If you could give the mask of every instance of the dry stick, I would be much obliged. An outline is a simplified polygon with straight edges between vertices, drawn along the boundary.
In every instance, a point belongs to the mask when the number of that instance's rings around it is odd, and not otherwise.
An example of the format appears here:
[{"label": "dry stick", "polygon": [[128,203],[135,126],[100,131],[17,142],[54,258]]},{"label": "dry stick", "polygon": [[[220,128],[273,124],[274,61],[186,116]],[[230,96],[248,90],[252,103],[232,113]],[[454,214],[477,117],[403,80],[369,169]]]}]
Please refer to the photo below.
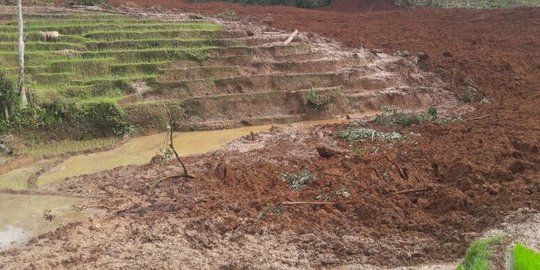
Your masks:
[{"label": "dry stick", "polygon": [[485,115],[483,116],[478,117],[467,119],[462,120],[464,121],[470,121],[483,119],[491,117],[493,115]]},{"label": "dry stick", "polygon": [[410,189],[394,192],[393,191],[392,195],[396,195],[409,193],[422,192],[430,190],[430,188],[418,188],[414,189]]},{"label": "dry stick", "polygon": [[292,41],[297,34],[298,34],[298,30],[296,28],[294,31],[287,39],[283,44],[283,45],[287,45],[292,42]]},{"label": "dry stick", "polygon": [[396,163],[395,165],[396,165],[402,178],[405,179],[407,179],[407,177],[402,169],[399,165],[399,164]]},{"label": "dry stick", "polygon": [[279,204],[284,205],[325,205],[334,204],[338,202],[318,202],[300,201],[296,201],[290,202],[292,201],[285,201],[287,202],[282,202]]}]

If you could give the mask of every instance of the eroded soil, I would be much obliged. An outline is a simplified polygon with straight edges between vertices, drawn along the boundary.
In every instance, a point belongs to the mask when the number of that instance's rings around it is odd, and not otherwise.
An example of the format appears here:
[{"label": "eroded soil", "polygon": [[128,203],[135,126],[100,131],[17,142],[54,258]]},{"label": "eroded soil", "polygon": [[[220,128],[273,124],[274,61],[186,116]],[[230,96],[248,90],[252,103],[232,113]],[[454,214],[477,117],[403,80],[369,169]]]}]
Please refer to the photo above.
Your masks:
[{"label": "eroded soil", "polygon": [[[109,209],[104,217],[66,226],[32,241],[27,247],[2,253],[0,263],[5,268],[154,268],[295,269],[324,268],[348,264],[367,264],[389,267],[437,261],[453,262],[462,256],[468,243],[482,232],[503,222],[506,215],[520,208],[540,209],[540,114],[538,86],[540,82],[540,9],[519,9],[492,11],[466,10],[421,10],[350,14],[277,7],[245,7],[224,4],[196,5],[176,4],[172,1],[161,6],[216,13],[232,8],[242,15],[254,15],[256,20],[271,13],[273,27],[312,31],[338,39],[348,46],[363,46],[391,51],[406,49],[428,53],[425,69],[438,72],[451,85],[450,90],[459,95],[467,84],[478,88],[491,103],[474,105],[477,111],[462,116],[463,120],[447,125],[424,124],[406,128],[384,128],[398,131],[406,136],[405,140],[391,143],[376,141],[349,144],[334,137],[340,125],[330,125],[308,129],[280,128],[231,145],[228,149],[185,159],[196,179],[174,179],[155,184],[157,180],[179,173],[175,163],[124,167],[110,171],[78,177],[47,187],[51,191],[99,196],[93,206]],[[318,177],[314,183],[299,191],[292,191],[281,179],[282,173],[298,171],[306,167]],[[318,195],[346,187],[351,197],[333,199],[327,204],[304,204],[288,205],[284,202],[315,202]],[[329,158],[320,157],[316,150],[319,144],[336,148],[344,152]],[[144,6],[144,1],[133,1]]]}]

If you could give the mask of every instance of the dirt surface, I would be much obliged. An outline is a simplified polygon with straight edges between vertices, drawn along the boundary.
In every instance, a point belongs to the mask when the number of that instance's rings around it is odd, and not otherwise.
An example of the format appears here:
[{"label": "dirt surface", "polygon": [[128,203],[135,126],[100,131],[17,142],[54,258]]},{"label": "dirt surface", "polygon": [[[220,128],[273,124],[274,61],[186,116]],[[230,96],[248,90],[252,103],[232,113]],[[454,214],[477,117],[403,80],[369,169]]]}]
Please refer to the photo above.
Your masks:
[{"label": "dirt surface", "polygon": [[[477,111],[463,116],[463,120],[444,126],[426,124],[405,128],[391,128],[407,136],[406,140],[390,143],[377,141],[349,144],[334,137],[340,126],[326,126],[309,129],[280,129],[232,145],[226,150],[185,160],[198,179],[166,181],[156,184],[156,180],[180,172],[176,165],[149,164],[141,167],[130,166],[107,172],[74,178],[47,188],[54,191],[102,196],[94,205],[110,210],[105,217],[67,226],[36,239],[23,249],[2,253],[0,265],[6,268],[123,268],[128,267],[151,268],[296,269],[323,268],[347,264],[367,264],[389,267],[437,261],[451,262],[462,256],[468,243],[482,232],[503,222],[506,215],[520,208],[539,209],[540,205],[540,62],[540,9],[480,10],[419,10],[363,13],[341,13],[280,7],[245,7],[220,3],[205,5],[188,5],[171,1],[158,3],[163,7],[176,7],[184,10],[215,14],[230,9],[280,28],[314,32],[340,40],[346,45],[381,48],[389,52],[404,50],[427,53],[425,68],[437,72],[451,85],[450,90],[459,95],[467,85],[477,88],[489,100],[487,104],[473,103]],[[318,177],[314,183],[299,191],[292,191],[281,179],[282,173],[298,171],[306,167]],[[351,194],[349,198],[335,198],[324,204],[302,204],[288,205],[284,202],[315,202],[318,195],[344,188]],[[327,158],[320,157],[315,148],[320,145],[331,146],[346,153]],[[155,1],[131,1],[138,6],[157,5]]]},{"label": "dirt surface", "polygon": [[395,6],[393,0],[335,0],[331,1],[330,5],[325,7],[320,7],[321,10],[335,11],[348,12],[360,12],[358,11],[367,12],[375,11],[392,10],[396,10],[400,7]]}]

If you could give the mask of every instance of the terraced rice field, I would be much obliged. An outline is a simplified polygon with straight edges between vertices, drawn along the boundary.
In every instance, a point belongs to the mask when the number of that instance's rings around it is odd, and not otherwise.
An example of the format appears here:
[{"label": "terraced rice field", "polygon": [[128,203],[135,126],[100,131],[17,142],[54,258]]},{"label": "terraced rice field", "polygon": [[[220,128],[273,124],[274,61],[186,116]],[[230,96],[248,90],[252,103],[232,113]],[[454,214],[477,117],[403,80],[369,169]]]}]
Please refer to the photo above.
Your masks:
[{"label": "terraced rice field", "polygon": [[[151,16],[85,13],[77,14],[68,12],[26,14],[26,65],[30,92],[39,104],[75,104],[93,108],[105,103],[120,109],[123,120],[140,132],[163,130],[166,126],[169,112],[178,120],[176,129],[215,129],[246,125],[280,123],[329,118],[341,115],[373,113],[385,106],[398,106],[404,109],[422,109],[435,104],[447,103],[454,99],[442,89],[440,80],[432,74],[421,71],[411,59],[361,49],[345,50],[338,44],[314,38],[302,33],[294,37],[290,43],[286,42],[291,33],[261,26],[250,26],[236,22],[222,22],[208,18],[189,21],[178,19],[161,21]],[[14,80],[17,75],[16,24],[12,15],[4,15],[0,28],[0,63]],[[307,93],[315,91],[321,98],[331,100],[329,106],[317,109],[310,106]],[[96,122],[90,132],[97,136],[108,136],[102,132],[111,127],[87,118],[71,122]],[[55,40],[43,40],[44,31],[57,31],[61,35]]]},{"label": "terraced rice field", "polygon": [[[222,25],[202,22],[165,22],[150,18],[142,19],[120,15],[98,14],[84,15],[32,14],[26,16],[26,71],[28,75],[28,87],[41,103],[47,102],[70,101],[80,103],[95,102],[101,100],[114,101],[131,92],[130,83],[134,81],[144,81],[151,82],[162,73],[161,66],[177,59],[203,59],[211,49],[215,49],[218,45],[233,46],[242,45],[215,39]],[[14,17],[4,19],[0,25],[0,64],[14,80],[17,76],[17,25]],[[55,31],[61,33],[59,38],[46,41],[40,32]]]}]

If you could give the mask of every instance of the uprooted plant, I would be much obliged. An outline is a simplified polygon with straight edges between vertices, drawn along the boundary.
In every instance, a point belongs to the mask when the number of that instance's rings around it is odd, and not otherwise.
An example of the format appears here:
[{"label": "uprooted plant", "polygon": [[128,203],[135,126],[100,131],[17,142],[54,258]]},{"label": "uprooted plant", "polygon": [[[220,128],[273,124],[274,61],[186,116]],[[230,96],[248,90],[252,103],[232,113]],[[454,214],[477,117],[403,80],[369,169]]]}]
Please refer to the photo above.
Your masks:
[{"label": "uprooted plant", "polygon": [[345,199],[350,197],[350,194],[348,190],[344,187],[341,188],[336,190],[335,190],[327,192],[323,192],[316,197],[317,200],[326,201],[328,201],[336,199],[340,197]]},{"label": "uprooted plant", "polygon": [[308,170],[309,169],[304,168],[304,169],[297,173],[284,173],[282,176],[282,180],[288,183],[291,189],[293,190],[297,190],[301,189],[315,181],[316,179],[315,175]]},{"label": "uprooted plant", "polygon": [[268,203],[264,206],[263,206],[259,212],[258,220],[259,219],[263,219],[269,215],[274,214],[279,214],[283,212],[283,210],[282,206],[278,205],[270,204],[272,203]]},{"label": "uprooted plant", "polygon": [[399,110],[395,107],[389,106],[391,107],[385,107],[382,114],[377,115],[374,121],[376,124],[388,126],[394,124],[398,124],[405,127],[417,124],[426,122],[430,122],[438,124],[446,124],[452,121],[453,119],[439,116],[437,108],[434,106],[430,106],[425,112],[413,113],[405,113]]},{"label": "uprooted plant", "polygon": [[355,141],[376,140],[374,139],[381,140],[389,141],[396,140],[400,140],[404,137],[400,133],[394,132],[387,132],[379,131],[369,128],[363,127],[363,125],[352,123],[345,130],[341,130],[337,132],[337,137],[349,141]]}]

